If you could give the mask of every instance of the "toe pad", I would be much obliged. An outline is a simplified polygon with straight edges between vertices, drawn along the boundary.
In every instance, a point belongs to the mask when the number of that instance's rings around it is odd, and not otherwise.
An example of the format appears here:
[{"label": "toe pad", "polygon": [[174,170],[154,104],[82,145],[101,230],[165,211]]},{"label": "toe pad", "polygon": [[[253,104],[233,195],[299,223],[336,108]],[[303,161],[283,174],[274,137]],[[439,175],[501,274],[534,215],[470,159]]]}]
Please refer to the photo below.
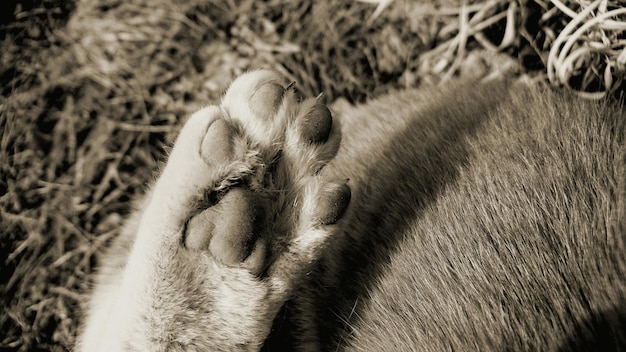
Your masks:
[{"label": "toe pad", "polygon": [[322,225],[331,225],[336,223],[345,213],[351,198],[351,190],[349,186],[345,183],[330,183],[322,192],[319,202],[317,212],[317,217]]},{"label": "toe pad", "polygon": [[299,122],[299,128],[300,134],[303,140],[312,143],[319,144],[327,141],[331,132],[332,124],[332,115],[328,108],[321,104],[317,103],[312,106],[307,114],[303,116]]}]

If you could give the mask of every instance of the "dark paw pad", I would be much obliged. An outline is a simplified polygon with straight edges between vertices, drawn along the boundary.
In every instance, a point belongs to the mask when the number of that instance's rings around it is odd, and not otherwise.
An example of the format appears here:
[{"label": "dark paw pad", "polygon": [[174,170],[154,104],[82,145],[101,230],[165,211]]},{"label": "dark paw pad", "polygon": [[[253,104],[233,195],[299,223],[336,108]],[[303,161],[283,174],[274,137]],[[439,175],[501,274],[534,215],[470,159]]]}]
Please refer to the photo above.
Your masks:
[{"label": "dark paw pad", "polygon": [[332,127],[332,116],[330,111],[326,106],[316,102],[303,117],[299,120],[298,125],[300,134],[303,140],[308,142],[317,144],[326,142],[328,140]]},{"label": "dark paw pad", "polygon": [[315,218],[317,218],[322,225],[331,225],[336,223],[344,214],[350,202],[351,196],[351,188],[344,182],[342,183],[329,183],[322,191],[319,197],[319,201]]}]

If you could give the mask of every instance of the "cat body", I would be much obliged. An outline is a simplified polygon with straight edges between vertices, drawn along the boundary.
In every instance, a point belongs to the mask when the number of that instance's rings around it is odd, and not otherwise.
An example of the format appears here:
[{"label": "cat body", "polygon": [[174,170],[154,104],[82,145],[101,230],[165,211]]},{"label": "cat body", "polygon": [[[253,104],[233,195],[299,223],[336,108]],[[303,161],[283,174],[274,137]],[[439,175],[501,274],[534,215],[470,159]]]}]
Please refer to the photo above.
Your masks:
[{"label": "cat body", "polygon": [[[227,127],[184,128],[203,131],[193,134],[183,130],[154,189],[104,258],[79,346],[87,352],[115,340],[117,350],[321,350],[382,351],[622,350],[626,344],[626,114],[620,104],[583,101],[567,93],[507,82],[463,83],[393,93],[359,106],[337,110],[329,128],[326,112],[315,99],[297,103],[278,76],[264,70],[244,75],[233,83],[220,107],[188,122],[225,120]],[[191,162],[176,150],[193,150],[195,146],[210,156]],[[218,195],[203,206],[189,200],[208,190]],[[202,214],[211,225],[198,225]],[[204,133],[220,143],[205,142]],[[250,109],[237,110],[235,101]],[[196,138],[204,142],[185,143]]]},{"label": "cat body", "polygon": [[620,350],[625,348],[626,299],[626,151],[624,144],[626,115],[621,107],[581,100],[573,95],[537,88],[497,83],[481,85],[469,84],[440,91],[403,92],[385,97],[343,114],[343,147],[326,170],[350,177],[354,197],[342,245],[322,260],[319,274],[311,279],[316,324],[325,348],[345,347],[349,350],[495,351],[512,350]]}]

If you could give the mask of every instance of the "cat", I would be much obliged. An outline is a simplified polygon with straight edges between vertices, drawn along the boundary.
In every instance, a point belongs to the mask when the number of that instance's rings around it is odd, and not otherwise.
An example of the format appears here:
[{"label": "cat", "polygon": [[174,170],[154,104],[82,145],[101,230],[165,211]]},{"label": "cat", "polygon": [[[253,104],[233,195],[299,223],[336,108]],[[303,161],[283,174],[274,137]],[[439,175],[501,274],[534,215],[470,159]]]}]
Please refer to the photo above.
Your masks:
[{"label": "cat", "polygon": [[626,347],[626,115],[620,102],[586,102],[567,92],[510,81],[460,82],[395,92],[359,106],[331,110],[319,98],[299,99],[293,87],[273,71],[259,70],[243,74],[232,83],[219,105],[206,107],[191,116],[182,129],[160,176],[102,259],[77,344],[78,351],[194,351],[307,350],[388,351],[619,350]]}]

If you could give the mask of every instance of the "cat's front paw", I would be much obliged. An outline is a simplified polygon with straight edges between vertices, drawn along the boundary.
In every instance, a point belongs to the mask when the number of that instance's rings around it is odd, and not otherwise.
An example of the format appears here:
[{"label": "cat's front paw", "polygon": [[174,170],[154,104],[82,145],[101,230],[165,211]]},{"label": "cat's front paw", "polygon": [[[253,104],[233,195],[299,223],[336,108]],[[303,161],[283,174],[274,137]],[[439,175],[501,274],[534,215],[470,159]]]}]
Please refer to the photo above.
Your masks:
[{"label": "cat's front paw", "polygon": [[[334,230],[333,226],[343,215],[350,201],[350,189],[345,180],[325,180],[317,173],[336,154],[340,140],[340,130],[327,107],[316,99],[298,101],[291,85],[285,85],[277,75],[269,71],[255,71],[238,78],[225,94],[221,107],[222,117],[213,122],[204,138],[201,153],[211,166],[219,165],[224,170],[221,181],[205,191],[204,207],[187,221],[184,240],[187,250],[206,251],[223,266],[244,268],[257,277],[267,277],[283,296],[297,284],[298,277],[319,254],[329,235]],[[195,129],[184,129],[179,140],[187,138],[183,133],[194,134]]]}]

